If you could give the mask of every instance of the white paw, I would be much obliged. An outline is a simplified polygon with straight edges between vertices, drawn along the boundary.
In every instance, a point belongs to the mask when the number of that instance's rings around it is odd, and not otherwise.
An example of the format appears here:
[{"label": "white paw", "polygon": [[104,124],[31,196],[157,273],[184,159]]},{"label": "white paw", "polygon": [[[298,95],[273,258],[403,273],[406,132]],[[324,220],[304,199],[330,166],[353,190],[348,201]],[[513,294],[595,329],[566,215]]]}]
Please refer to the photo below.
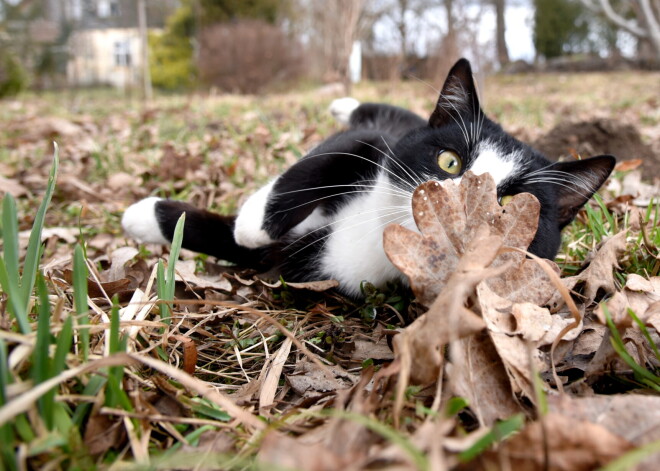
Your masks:
[{"label": "white paw", "polygon": [[237,244],[249,248],[256,248],[268,245],[275,242],[262,227],[265,215],[265,208],[268,201],[271,190],[276,180],[273,180],[248,198],[241,208],[235,221],[234,234],[234,238]]},{"label": "white paw", "polygon": [[125,232],[132,238],[143,243],[166,244],[171,243],[162,234],[160,227],[156,218],[155,207],[156,203],[163,199],[156,197],[148,197],[130,206],[124,213],[122,217],[122,226]]},{"label": "white paw", "polygon": [[329,107],[329,111],[336,120],[345,125],[349,124],[351,114],[360,104],[360,102],[354,98],[350,97],[345,97],[343,98],[335,99]]}]

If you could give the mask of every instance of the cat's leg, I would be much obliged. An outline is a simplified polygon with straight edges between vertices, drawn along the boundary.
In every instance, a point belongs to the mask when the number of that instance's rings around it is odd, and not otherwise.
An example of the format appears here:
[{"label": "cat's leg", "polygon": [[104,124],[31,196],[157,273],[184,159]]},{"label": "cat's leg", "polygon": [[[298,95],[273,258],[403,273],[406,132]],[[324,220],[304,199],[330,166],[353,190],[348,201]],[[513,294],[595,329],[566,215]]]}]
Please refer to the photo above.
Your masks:
[{"label": "cat's leg", "polygon": [[304,221],[310,222],[310,216],[315,219],[317,227],[323,224],[325,216],[331,215],[342,200],[373,189],[375,175],[382,169],[381,164],[388,150],[387,136],[378,133],[359,131],[349,131],[333,136],[291,167],[286,172],[251,196],[242,207],[236,219],[234,237],[238,244],[254,248],[273,243]]},{"label": "cat's leg", "polygon": [[208,254],[227,261],[235,263],[245,267],[266,268],[273,264],[270,260],[272,251],[267,249],[251,249],[238,245],[234,239],[233,235],[235,216],[224,216],[200,209],[186,203],[154,197],[149,197],[130,206],[125,212],[122,218],[122,225],[126,233],[131,237],[143,243],[170,244],[172,240],[176,224],[182,213],[186,212],[182,246],[187,249],[197,252]]}]

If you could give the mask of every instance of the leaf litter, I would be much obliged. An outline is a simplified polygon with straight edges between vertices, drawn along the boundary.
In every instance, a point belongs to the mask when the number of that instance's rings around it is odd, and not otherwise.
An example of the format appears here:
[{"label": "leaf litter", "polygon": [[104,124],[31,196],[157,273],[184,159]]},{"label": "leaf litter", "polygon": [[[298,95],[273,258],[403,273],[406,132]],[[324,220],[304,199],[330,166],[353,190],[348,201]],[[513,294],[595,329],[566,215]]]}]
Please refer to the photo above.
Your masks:
[{"label": "leaf litter", "polygon": [[[70,159],[63,163],[60,194],[54,199],[58,216],[49,225],[67,230],[50,234],[46,247],[46,270],[55,293],[71,297],[71,250],[61,246],[81,238],[88,240],[90,310],[94,327],[91,351],[99,358],[107,343],[111,297],[119,295],[123,331],[131,338],[124,388],[132,392],[141,425],[132,431],[126,411],[101,406],[104,398],[97,398],[83,438],[95,455],[125,449],[135,459],[148,453],[143,437],[151,436],[161,449],[187,440],[172,424],[188,424],[187,433],[199,427],[212,426],[180,451],[191,455],[181,468],[192,467],[195,451],[242,457],[256,456],[266,467],[278,464],[301,469],[441,469],[468,466],[474,470],[505,464],[519,469],[593,469],[631,449],[658,440],[657,415],[657,397],[647,394],[614,394],[605,388],[614,374],[631,381],[622,391],[636,388],[634,372],[614,351],[601,302],[605,300],[628,353],[644,366],[658,366],[651,344],[627,314],[630,306],[658,343],[658,276],[617,276],[623,255],[640,232],[628,227],[596,247],[578,274],[561,280],[573,293],[582,319],[578,327],[562,332],[575,321],[556,285],[538,263],[516,250],[526,250],[536,230],[538,203],[529,195],[519,195],[505,207],[498,206],[493,183],[487,177],[468,175],[460,185],[422,185],[413,203],[420,234],[388,227],[385,242],[390,257],[410,278],[417,302],[396,312],[379,305],[377,321],[361,322],[357,305],[332,293],[333,280],[299,285],[269,280],[186,253],[177,264],[177,290],[172,323],[163,324],[152,291],[155,259],[164,254],[161,247],[135,248],[127,244],[103,215],[119,213],[128,203],[165,187],[196,204],[229,211],[261,181],[296,159],[289,147],[306,145],[328,132],[290,130],[277,136],[271,130],[288,126],[284,122],[264,126],[261,115],[244,119],[256,123],[254,140],[236,138],[250,133],[208,114],[208,124],[191,143],[181,145],[154,123],[175,110],[184,130],[193,110],[177,106],[154,111],[146,121],[130,112],[101,123],[90,119],[44,122],[44,136],[16,132],[11,144],[23,155],[44,153],[43,139],[57,136]],[[526,418],[522,430],[465,465],[460,457],[519,412]],[[42,158],[31,172],[7,170],[8,190],[22,197],[40,193],[48,160]],[[95,153],[102,133],[131,142],[118,150],[118,169],[95,168]],[[79,200],[87,211],[80,228],[80,212],[68,211],[62,201]],[[254,166],[261,154],[274,155],[273,163]],[[451,406],[458,396],[467,402],[459,415]],[[162,173],[152,178],[149,169],[163,159]],[[131,361],[137,357],[153,370],[139,368]],[[21,230],[30,229],[29,218],[19,222]],[[634,188],[635,178],[627,178],[627,188]],[[61,327],[61,319],[54,319],[53,331]],[[17,347],[14,365],[22,365]],[[157,354],[170,365],[156,363]],[[555,274],[559,266],[546,261]],[[62,381],[71,389],[73,378]],[[80,399],[63,397],[74,405]],[[264,420],[271,422],[263,436]],[[552,376],[553,358],[558,376]]]}]

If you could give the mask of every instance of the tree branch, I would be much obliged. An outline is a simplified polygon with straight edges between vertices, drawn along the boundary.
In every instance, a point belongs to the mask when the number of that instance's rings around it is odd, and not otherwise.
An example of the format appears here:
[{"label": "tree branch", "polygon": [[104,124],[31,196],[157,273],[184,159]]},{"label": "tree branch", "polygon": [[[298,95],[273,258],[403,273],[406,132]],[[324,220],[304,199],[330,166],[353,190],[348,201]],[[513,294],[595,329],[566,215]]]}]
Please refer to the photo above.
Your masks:
[{"label": "tree branch", "polygon": [[649,33],[646,31],[635,22],[627,20],[614,11],[609,1],[610,0],[600,0],[600,5],[602,10],[611,21],[621,28],[638,37],[645,38],[649,37]]}]

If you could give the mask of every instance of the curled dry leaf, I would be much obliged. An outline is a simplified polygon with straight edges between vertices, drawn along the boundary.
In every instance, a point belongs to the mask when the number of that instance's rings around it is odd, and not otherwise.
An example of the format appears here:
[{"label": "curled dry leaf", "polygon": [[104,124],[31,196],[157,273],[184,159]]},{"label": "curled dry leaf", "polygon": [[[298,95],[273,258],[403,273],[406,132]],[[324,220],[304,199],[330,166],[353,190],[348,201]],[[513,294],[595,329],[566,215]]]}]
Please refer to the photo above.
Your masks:
[{"label": "curled dry leaf", "polygon": [[[511,386],[514,393],[522,393],[527,397],[531,399],[535,398],[532,381],[534,372],[544,370],[546,366],[542,359],[541,351],[533,348],[531,342],[527,342],[519,335],[512,335],[509,331],[513,318],[512,314],[513,308],[512,302],[498,295],[485,284],[481,284],[477,289],[478,296],[484,320],[488,326],[488,332],[499,355],[511,382]],[[530,360],[535,363],[530,365]]]},{"label": "curled dry leaf", "polygon": [[503,269],[487,268],[496,256],[501,244],[501,238],[497,236],[488,236],[488,226],[482,226],[482,231],[472,242],[464,255],[459,261],[454,273],[449,277],[442,291],[431,305],[428,312],[418,318],[393,339],[395,355],[402,359],[403,365],[409,365],[410,371],[402,374],[407,377],[414,383],[427,384],[437,380],[442,362],[442,349],[447,343],[477,333],[485,327],[484,321],[464,305],[478,283],[489,276],[500,273]]},{"label": "curled dry leaf", "polygon": [[588,267],[577,275],[562,279],[563,283],[570,289],[574,289],[579,283],[585,283],[584,295],[586,299],[586,304],[593,302],[597,295],[599,290],[603,290],[606,294],[613,294],[616,290],[616,285],[613,272],[615,268],[619,268],[618,259],[625,251],[627,243],[626,244],[627,231],[623,231],[607,239],[597,251]]},{"label": "curled dry leaf", "polygon": [[[592,470],[604,465],[633,448],[631,443],[601,426],[590,422],[554,413],[544,415],[543,420],[530,423],[519,433],[504,442],[498,451],[485,454],[492,464],[506,462],[511,469],[524,471],[546,469],[556,471],[571,471]],[[484,469],[491,469],[487,465]]]},{"label": "curled dry leaf", "polygon": [[232,286],[230,282],[222,276],[213,276],[197,275],[195,272],[195,260],[188,260],[184,261],[178,260],[176,263],[176,280],[191,284],[199,288],[209,288],[231,292]]},{"label": "curled dry leaf", "polygon": [[520,411],[520,407],[514,398],[509,379],[496,350],[488,335],[484,333],[467,337],[450,344],[450,355],[451,361],[447,366],[450,394],[466,398],[481,425],[485,427],[491,427],[496,420],[507,418]]},{"label": "curled dry leaf", "polygon": [[306,361],[297,362],[295,373],[286,376],[287,381],[294,391],[303,396],[308,396],[312,393],[321,393],[349,388],[358,382],[359,378],[337,365],[326,367],[333,373],[333,378],[328,378],[325,372],[319,368],[316,364]]},{"label": "curled dry leaf", "polygon": [[548,402],[550,411],[577,420],[590,422],[600,426],[638,446],[655,441],[660,440],[660,397],[648,395],[633,394],[625,395],[604,395],[579,398],[566,395],[552,396],[548,398]]},{"label": "curled dry leaf", "polygon": [[182,335],[174,335],[173,337],[177,340],[181,342],[183,347],[183,370],[187,373],[192,375],[195,372],[198,355],[197,349],[194,340],[189,337]]},{"label": "curled dry leaf", "polygon": [[[660,326],[660,277],[652,277],[647,279],[635,274],[629,274],[623,291],[616,292],[606,303],[609,312],[615,325],[620,328],[627,328],[633,325],[632,319],[627,310],[631,309],[641,321],[657,330]],[[606,324],[606,319],[602,304],[595,311],[601,323]]]},{"label": "curled dry leaf", "polygon": [[[504,246],[526,250],[534,238],[537,229],[540,206],[538,201],[533,195],[526,193],[515,195],[510,203],[503,207],[498,204],[495,182],[489,174],[479,176],[467,171],[458,186],[452,181],[439,182],[431,180],[419,186],[413,194],[412,203],[413,216],[421,234],[416,233],[395,225],[387,227],[384,233],[384,249],[392,263],[408,276],[414,293],[423,304],[430,305],[445,285],[450,276],[456,269],[460,258],[475,239],[482,225],[489,226],[491,235],[500,237]],[[510,263],[512,268],[499,277],[488,282],[495,292],[517,302],[529,301],[541,304],[550,299],[555,291],[544,272],[532,261],[519,252],[509,252],[499,256],[493,266]]]}]

